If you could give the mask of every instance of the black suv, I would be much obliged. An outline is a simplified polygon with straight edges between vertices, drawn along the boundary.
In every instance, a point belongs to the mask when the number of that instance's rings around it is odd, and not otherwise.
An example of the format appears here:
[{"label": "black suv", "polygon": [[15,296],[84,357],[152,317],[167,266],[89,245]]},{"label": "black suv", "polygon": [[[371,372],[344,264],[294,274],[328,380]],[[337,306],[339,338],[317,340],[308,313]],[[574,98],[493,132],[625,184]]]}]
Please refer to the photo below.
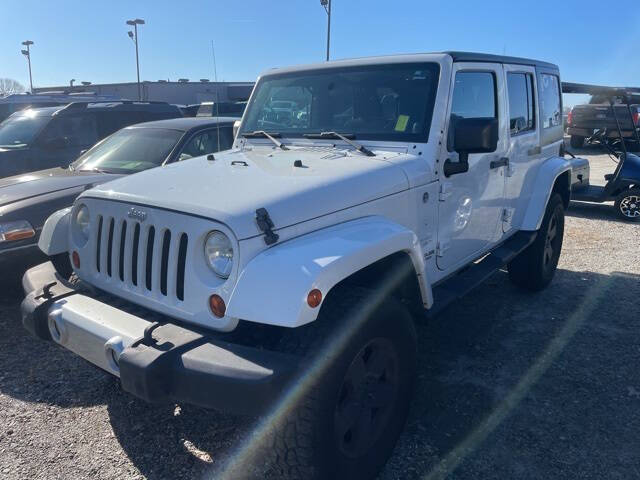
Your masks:
[{"label": "black suv", "polygon": [[0,178],[60,166],[67,166],[83,152],[105,137],[124,127],[141,122],[181,117],[182,114],[178,107],[161,102],[108,101],[109,102],[76,102],[60,107],[28,109],[16,112],[0,124]]}]

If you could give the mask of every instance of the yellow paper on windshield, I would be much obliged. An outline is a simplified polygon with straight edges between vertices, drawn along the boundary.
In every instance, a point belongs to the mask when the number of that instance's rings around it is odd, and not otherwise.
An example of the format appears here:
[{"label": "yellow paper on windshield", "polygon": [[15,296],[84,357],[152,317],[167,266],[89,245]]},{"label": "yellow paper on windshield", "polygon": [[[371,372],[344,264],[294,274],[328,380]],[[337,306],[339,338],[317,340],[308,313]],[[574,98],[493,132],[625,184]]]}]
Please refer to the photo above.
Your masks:
[{"label": "yellow paper on windshield", "polygon": [[399,115],[396,123],[395,130],[396,131],[403,132],[406,130],[409,119],[409,116],[405,115]]}]

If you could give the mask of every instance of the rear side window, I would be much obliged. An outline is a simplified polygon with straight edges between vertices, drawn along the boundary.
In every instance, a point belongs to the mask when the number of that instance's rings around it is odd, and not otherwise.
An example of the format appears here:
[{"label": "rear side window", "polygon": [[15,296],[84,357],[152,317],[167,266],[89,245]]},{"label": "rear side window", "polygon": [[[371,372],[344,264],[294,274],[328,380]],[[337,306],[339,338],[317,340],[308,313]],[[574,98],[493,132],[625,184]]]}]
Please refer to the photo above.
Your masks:
[{"label": "rear side window", "polygon": [[533,91],[533,75],[525,73],[508,73],[507,78],[510,118],[510,131],[513,136],[524,132],[535,130],[535,115]]},{"label": "rear side window", "polygon": [[562,123],[561,100],[560,93],[560,83],[557,76],[543,73],[540,77],[539,87],[538,87],[540,99],[542,127],[544,129],[560,126]]},{"label": "rear side window", "polygon": [[207,130],[194,135],[187,143],[180,154],[179,160],[183,160],[194,157],[229,149],[232,145],[233,141],[232,134],[232,128],[224,127],[218,131],[217,129]]},{"label": "rear side window", "polygon": [[45,129],[42,134],[41,141],[49,141],[58,138],[66,138],[69,146],[77,146],[84,147],[94,145],[98,140],[95,117],[91,114],[76,114],[72,115],[66,115],[54,118]]},{"label": "rear side window", "polygon": [[464,118],[497,118],[496,83],[494,74],[489,72],[457,72],[455,79],[455,84],[452,102],[452,115]]}]

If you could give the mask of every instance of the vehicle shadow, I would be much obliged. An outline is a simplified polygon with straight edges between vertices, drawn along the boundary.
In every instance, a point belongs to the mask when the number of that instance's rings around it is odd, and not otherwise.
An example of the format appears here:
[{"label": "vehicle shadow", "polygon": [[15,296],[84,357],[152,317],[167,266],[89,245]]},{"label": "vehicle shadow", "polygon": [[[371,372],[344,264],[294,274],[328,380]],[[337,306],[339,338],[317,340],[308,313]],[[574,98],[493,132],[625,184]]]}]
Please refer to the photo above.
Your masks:
[{"label": "vehicle shadow", "polygon": [[575,201],[571,201],[569,207],[565,212],[567,216],[579,218],[599,220],[609,221],[621,223],[627,225],[633,225],[633,223],[625,221],[617,215],[612,203],[613,202],[601,203],[595,203]]},{"label": "vehicle shadow", "polygon": [[[629,385],[640,387],[640,374],[636,367],[640,359],[640,332],[637,328],[637,300],[640,296],[640,276],[625,274],[608,275],[559,270],[550,288],[537,294],[524,293],[511,285],[503,271],[436,318],[418,326],[420,349],[416,394],[409,421],[391,460],[381,475],[381,479],[447,478],[460,462],[454,478],[549,478],[561,473],[592,472],[606,478],[611,468],[619,469],[633,460],[640,443],[634,434],[640,426],[637,403],[629,403]],[[116,438],[137,469],[149,479],[210,477],[225,462],[232,461],[255,439],[255,419],[239,418],[191,407],[150,406],[124,393],[108,397],[107,410]],[[592,438],[587,445],[584,441],[585,432]],[[610,443],[608,435],[619,440]],[[265,478],[259,473],[250,478]]]},{"label": "vehicle shadow", "polygon": [[631,396],[640,383],[638,370],[640,333],[637,327],[638,298],[640,294],[640,275],[614,273],[610,275],[559,270],[550,288],[537,294],[523,293],[510,284],[506,273],[501,273],[419,330],[421,343],[419,377],[412,414],[394,455],[381,476],[385,480],[400,478],[585,478],[610,478],[613,471],[624,472],[619,478],[634,476],[636,452],[640,443],[631,432],[640,426],[637,398]]}]

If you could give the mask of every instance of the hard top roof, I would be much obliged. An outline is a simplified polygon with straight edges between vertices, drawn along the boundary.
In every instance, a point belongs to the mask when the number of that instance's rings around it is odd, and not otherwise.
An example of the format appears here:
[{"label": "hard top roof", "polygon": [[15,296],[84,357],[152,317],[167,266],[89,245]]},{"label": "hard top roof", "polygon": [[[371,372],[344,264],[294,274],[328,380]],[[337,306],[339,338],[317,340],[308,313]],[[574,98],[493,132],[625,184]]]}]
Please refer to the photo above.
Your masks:
[{"label": "hard top roof", "polygon": [[551,69],[558,70],[558,66],[548,62],[519,57],[504,56],[491,54],[469,52],[451,51],[447,51],[442,53],[444,53],[452,57],[455,62],[470,62],[493,63],[499,63],[523,65],[533,66]]},{"label": "hard top roof", "polygon": [[450,51],[446,52],[419,53],[409,54],[400,54],[344,59],[306,65],[295,66],[271,69],[263,73],[263,75],[268,75],[301,71],[316,70],[365,65],[404,63],[437,62],[449,58],[456,62],[501,63],[532,66],[540,68],[550,69],[555,71],[559,70],[557,65],[547,62],[524,58],[489,54],[468,52]]}]

